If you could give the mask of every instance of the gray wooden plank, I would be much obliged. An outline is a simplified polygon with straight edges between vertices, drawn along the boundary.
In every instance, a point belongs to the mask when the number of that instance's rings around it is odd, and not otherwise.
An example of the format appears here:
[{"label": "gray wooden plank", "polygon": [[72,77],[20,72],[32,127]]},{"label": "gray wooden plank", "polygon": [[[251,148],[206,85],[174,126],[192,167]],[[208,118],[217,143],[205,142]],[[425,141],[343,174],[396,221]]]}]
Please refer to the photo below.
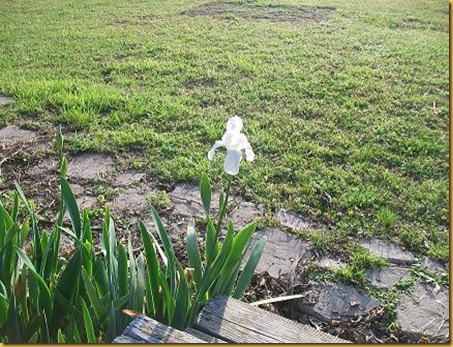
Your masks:
[{"label": "gray wooden plank", "polygon": [[185,331],[190,334],[208,343],[226,343],[226,341],[222,340],[222,339],[214,337],[198,330],[191,328],[186,328]]},{"label": "gray wooden plank", "polygon": [[112,343],[143,343],[145,342],[141,340],[137,340],[127,336],[121,335],[114,339]]},{"label": "gray wooden plank", "polygon": [[130,339],[134,341],[133,343],[205,343],[205,341],[190,334],[167,326],[148,317],[144,316],[139,316],[127,326],[122,335],[120,340],[126,339]]},{"label": "gray wooden plank", "polygon": [[197,318],[194,328],[202,331],[210,335],[218,337],[228,342],[243,343],[265,343],[269,342],[284,343],[348,343],[350,342],[339,338],[264,310],[225,296],[219,296],[212,299]]},{"label": "gray wooden plank", "polygon": [[220,338],[229,343],[281,343],[278,339],[265,335],[258,331],[254,331],[241,325],[238,325],[233,322],[223,319],[205,311],[197,317],[196,321],[194,324],[194,328],[212,336]]}]

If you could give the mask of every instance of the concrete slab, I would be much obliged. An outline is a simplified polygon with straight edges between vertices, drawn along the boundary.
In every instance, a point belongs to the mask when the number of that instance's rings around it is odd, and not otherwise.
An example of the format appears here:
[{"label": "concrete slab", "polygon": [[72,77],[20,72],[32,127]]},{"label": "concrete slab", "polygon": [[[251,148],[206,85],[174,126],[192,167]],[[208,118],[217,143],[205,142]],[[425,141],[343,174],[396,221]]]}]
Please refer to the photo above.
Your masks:
[{"label": "concrete slab", "polygon": [[229,216],[235,227],[237,231],[243,228],[248,224],[264,216],[264,205],[257,204],[250,202],[243,201],[239,203]]},{"label": "concrete slab", "polygon": [[367,279],[371,286],[378,289],[389,289],[393,288],[396,283],[406,280],[410,278],[410,271],[408,268],[396,267],[386,267],[384,268],[378,268],[369,270],[367,274]]},{"label": "concrete slab", "polygon": [[258,274],[268,271],[269,275],[275,278],[294,272],[299,260],[311,257],[311,252],[308,244],[301,239],[297,238],[293,235],[277,229],[263,229],[265,230],[260,230],[255,233],[253,242],[249,248],[249,252],[262,236],[267,236],[267,242],[260,261],[255,271]]},{"label": "concrete slab", "polygon": [[379,301],[363,292],[358,290],[353,287],[344,284],[328,283],[318,283],[311,286],[307,292],[307,296],[297,301],[297,306],[299,310],[312,316],[322,321],[329,323],[333,321],[341,321],[347,319],[353,319],[366,314],[375,308],[380,306]]},{"label": "concrete slab", "polygon": [[107,174],[114,169],[114,163],[110,156],[104,154],[90,153],[84,153],[75,157],[70,161],[67,174],[69,178],[77,180],[77,179],[92,180],[103,176]]},{"label": "concrete slab", "polygon": [[415,257],[413,253],[399,246],[389,242],[373,238],[363,238],[359,243],[364,247],[369,250],[372,254],[386,259],[391,263],[402,265],[412,265],[415,261]]},{"label": "concrete slab", "polygon": [[417,283],[409,294],[402,294],[399,298],[397,312],[397,319],[403,332],[412,337],[418,338],[422,336],[431,336],[436,338],[445,339],[449,338],[449,288],[443,287],[437,292],[428,283]]}]

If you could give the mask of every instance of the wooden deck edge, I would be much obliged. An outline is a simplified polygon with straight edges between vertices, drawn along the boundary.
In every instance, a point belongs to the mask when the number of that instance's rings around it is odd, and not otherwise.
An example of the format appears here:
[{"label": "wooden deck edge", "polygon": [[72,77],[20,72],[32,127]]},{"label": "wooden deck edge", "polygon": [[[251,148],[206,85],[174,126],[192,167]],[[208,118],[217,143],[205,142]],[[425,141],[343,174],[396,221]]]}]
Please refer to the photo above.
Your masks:
[{"label": "wooden deck edge", "polygon": [[226,343],[228,342],[217,337],[212,336],[194,328],[186,328],[185,331],[190,334],[208,343]]},{"label": "wooden deck edge", "polygon": [[278,315],[226,296],[219,296],[212,299],[198,316],[193,326],[183,331],[172,328],[143,315],[136,318],[128,325],[121,335],[116,338],[112,343],[297,343],[308,343],[312,344],[325,343],[351,343],[351,342],[288,319]]},{"label": "wooden deck edge", "polygon": [[113,342],[116,343],[206,343],[205,341],[187,332],[181,331],[171,327],[169,327],[146,316],[142,315],[134,319],[125,329],[122,335],[116,338]]},{"label": "wooden deck edge", "polygon": [[195,324],[196,328],[210,335],[216,336],[229,342],[238,343],[284,343],[349,343],[351,342],[315,329],[307,325],[301,324],[278,315],[226,296],[219,296],[212,299],[199,315]]}]

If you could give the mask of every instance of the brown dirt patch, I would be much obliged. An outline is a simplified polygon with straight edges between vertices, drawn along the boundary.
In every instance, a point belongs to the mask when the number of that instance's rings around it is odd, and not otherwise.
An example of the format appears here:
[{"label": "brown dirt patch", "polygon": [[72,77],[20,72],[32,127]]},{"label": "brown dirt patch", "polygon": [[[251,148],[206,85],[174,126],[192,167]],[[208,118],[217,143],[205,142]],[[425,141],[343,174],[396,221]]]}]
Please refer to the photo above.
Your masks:
[{"label": "brown dirt patch", "polygon": [[219,2],[217,3],[210,3],[199,6],[187,11],[182,12],[181,14],[192,16],[216,16],[237,17],[254,20],[265,20],[271,22],[290,22],[296,24],[305,24],[321,22],[329,19],[332,14],[335,10],[335,7],[311,6],[272,5],[225,2]]}]

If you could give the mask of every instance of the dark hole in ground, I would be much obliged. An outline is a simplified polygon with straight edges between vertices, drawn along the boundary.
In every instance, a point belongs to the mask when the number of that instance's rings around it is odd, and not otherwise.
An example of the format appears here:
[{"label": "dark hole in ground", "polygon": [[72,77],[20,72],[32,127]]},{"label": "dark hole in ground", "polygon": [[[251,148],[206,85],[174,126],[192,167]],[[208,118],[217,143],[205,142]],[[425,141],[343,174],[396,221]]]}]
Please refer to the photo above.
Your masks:
[{"label": "dark hole in ground", "polygon": [[252,20],[261,19],[273,22],[289,22],[297,24],[314,23],[328,20],[335,10],[335,7],[323,6],[301,6],[262,4],[241,3],[223,2],[204,4],[190,10],[182,12],[182,14],[192,16],[199,16],[203,15],[208,16],[234,16]]}]

